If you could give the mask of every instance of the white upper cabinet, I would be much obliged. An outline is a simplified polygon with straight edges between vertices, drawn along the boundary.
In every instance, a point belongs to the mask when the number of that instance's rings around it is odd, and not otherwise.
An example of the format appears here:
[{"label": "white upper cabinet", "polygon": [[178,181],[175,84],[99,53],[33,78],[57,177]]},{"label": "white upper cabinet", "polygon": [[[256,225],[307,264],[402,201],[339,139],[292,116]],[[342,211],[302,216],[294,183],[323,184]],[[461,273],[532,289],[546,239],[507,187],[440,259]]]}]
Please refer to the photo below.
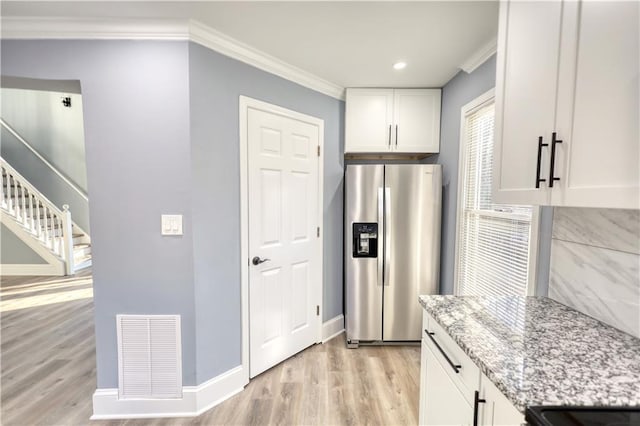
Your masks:
[{"label": "white upper cabinet", "polygon": [[570,54],[563,61],[559,76],[559,93],[557,129],[559,137],[564,140],[557,148],[557,163],[555,175],[560,177],[559,191],[552,191],[552,204],[574,206],[640,208],[640,114],[639,103],[640,5],[637,1],[625,2],[597,2],[585,1],[578,5],[570,2],[565,3],[565,10],[576,19],[567,22],[563,31],[563,43]]},{"label": "white upper cabinet", "polygon": [[393,89],[347,89],[346,98],[346,119],[345,152],[350,153],[385,152],[391,149],[393,120],[393,101],[394,93]]},{"label": "white upper cabinet", "polygon": [[401,153],[411,153],[422,154],[439,152],[441,89],[367,89],[353,88],[346,91],[346,122],[345,153],[374,153],[378,154]]},{"label": "white upper cabinet", "polygon": [[494,201],[513,204],[547,204],[549,196],[543,181],[536,189],[536,182],[538,154],[541,153],[540,178],[545,179],[549,167],[547,149],[539,146],[541,136],[544,144],[549,141],[554,123],[554,109],[557,87],[558,56],[561,26],[561,2],[514,2],[501,4],[499,26],[499,40],[496,94],[495,139],[494,152],[494,182],[498,190],[494,195]]},{"label": "white upper cabinet", "polygon": [[494,153],[494,201],[503,203],[622,208],[640,208],[640,147],[638,94],[639,62],[639,2],[581,2],[501,2],[497,65],[496,108],[496,137]]},{"label": "white upper cabinet", "polygon": [[441,89],[396,89],[394,95],[394,115],[395,131],[393,148],[396,152],[413,153],[439,153],[440,131],[441,94]]}]

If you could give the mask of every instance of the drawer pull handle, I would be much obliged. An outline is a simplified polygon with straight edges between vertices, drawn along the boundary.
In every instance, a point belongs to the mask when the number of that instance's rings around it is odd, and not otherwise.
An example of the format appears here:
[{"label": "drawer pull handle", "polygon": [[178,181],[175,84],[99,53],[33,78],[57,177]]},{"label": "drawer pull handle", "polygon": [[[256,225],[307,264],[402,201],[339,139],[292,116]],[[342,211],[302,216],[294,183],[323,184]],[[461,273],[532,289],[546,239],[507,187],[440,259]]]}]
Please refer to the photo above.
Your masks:
[{"label": "drawer pull handle", "polygon": [[478,424],[478,419],[479,403],[486,403],[486,399],[480,399],[479,396],[479,392],[475,390],[474,399],[474,405],[473,422],[473,426],[477,426]]},{"label": "drawer pull handle", "polygon": [[433,336],[435,333],[429,331],[425,329],[425,333],[426,332],[428,337],[429,337],[436,347],[444,357],[449,364],[454,370],[457,374],[459,371],[462,367],[461,365],[454,364],[444,351],[436,341]]},{"label": "drawer pull handle", "polygon": [[551,151],[550,170],[549,183],[549,187],[553,187],[555,181],[559,181],[560,178],[554,176],[555,163],[556,151],[556,145],[564,141],[556,139],[556,132],[552,132]]},{"label": "drawer pull handle", "polygon": [[398,143],[398,126],[396,123],[395,130],[395,145],[397,149]]},{"label": "drawer pull handle", "polygon": [[546,182],[546,179],[541,179],[540,176],[541,163],[542,151],[542,147],[546,147],[550,144],[546,143],[543,143],[543,137],[539,135],[538,142],[537,160],[536,177],[536,183],[535,187],[540,189],[540,183],[542,182]]}]

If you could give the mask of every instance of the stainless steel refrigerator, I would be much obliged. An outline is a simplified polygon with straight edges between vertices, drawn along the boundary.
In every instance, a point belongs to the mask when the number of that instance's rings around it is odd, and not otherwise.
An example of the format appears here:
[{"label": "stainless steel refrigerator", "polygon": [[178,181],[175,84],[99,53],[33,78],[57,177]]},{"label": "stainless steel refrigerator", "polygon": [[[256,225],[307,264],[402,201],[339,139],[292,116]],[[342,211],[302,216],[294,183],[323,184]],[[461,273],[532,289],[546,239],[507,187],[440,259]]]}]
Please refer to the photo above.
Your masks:
[{"label": "stainless steel refrigerator", "polygon": [[347,165],[345,178],[345,251],[346,329],[347,345],[352,348],[365,343],[385,343],[409,341],[419,341],[421,337],[422,309],[417,298],[422,294],[437,294],[439,281],[442,177],[441,165]]}]

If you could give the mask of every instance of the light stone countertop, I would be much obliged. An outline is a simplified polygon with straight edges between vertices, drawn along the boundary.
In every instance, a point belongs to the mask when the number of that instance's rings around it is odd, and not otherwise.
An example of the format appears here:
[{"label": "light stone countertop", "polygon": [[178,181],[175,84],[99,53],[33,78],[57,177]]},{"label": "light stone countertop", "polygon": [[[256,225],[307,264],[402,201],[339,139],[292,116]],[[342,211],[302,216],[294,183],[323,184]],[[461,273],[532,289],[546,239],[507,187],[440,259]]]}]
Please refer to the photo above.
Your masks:
[{"label": "light stone countertop", "polygon": [[542,405],[614,406],[640,406],[640,339],[634,337],[546,297],[522,297],[512,296],[494,297],[433,295],[419,297],[420,304],[435,319],[508,399],[523,413],[527,406]]}]

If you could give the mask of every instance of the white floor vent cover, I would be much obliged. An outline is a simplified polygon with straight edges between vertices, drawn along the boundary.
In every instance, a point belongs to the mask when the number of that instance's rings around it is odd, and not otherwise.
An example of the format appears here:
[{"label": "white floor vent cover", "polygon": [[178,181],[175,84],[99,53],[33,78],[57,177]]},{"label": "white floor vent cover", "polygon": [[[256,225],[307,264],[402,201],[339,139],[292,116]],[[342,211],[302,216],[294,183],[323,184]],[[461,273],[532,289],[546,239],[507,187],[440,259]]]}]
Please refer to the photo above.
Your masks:
[{"label": "white floor vent cover", "polygon": [[180,315],[117,315],[118,360],[119,382],[119,398],[124,399],[159,398],[182,398],[182,381]]}]

